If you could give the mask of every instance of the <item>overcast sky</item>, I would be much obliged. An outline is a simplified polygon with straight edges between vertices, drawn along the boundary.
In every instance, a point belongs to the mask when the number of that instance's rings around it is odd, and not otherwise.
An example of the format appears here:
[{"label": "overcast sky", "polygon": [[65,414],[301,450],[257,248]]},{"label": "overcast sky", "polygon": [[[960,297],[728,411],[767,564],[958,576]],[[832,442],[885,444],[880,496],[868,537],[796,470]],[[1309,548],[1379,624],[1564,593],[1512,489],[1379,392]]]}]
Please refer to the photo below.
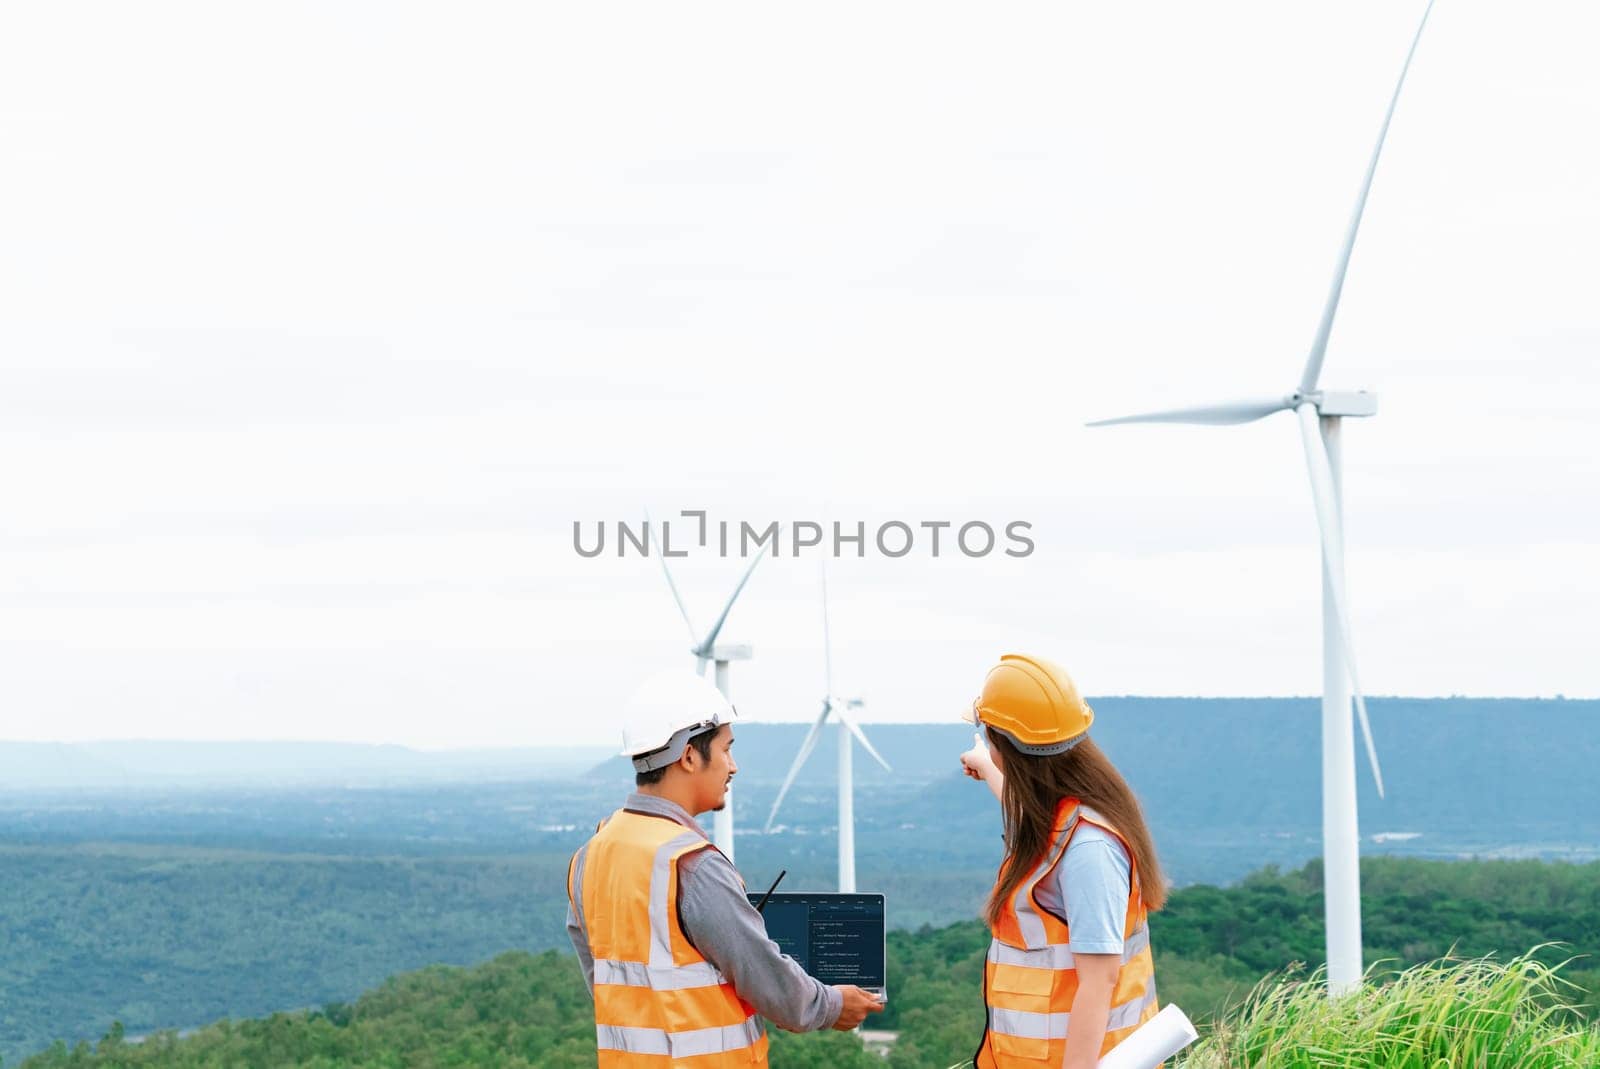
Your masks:
[{"label": "overcast sky", "polygon": [[[866,697],[869,721],[953,717],[1001,651],[1038,650],[1068,665],[1088,694],[1282,695],[1320,690],[1319,569],[1310,496],[1293,417],[1228,428],[1083,428],[1097,416],[1292,389],[1303,364],[1367,155],[1421,7],[1413,2],[1223,3],[867,5],[7,5],[0,17],[0,602],[0,738],[350,739],[435,747],[613,741],[616,706],[643,672],[692,660],[656,561],[574,553],[571,526],[705,507],[716,520],[1031,522],[1033,555],[843,560],[830,570],[837,690]],[[1380,416],[1346,424],[1349,581],[1363,678],[1372,694],[1599,695],[1600,462],[1592,413],[1600,386],[1600,71],[1592,4],[1439,1],[1401,98],[1329,349],[1325,385],[1378,392]],[[763,562],[723,634],[757,651],[732,677],[742,714],[763,720],[810,717],[823,690],[818,565],[814,556]],[[698,552],[676,568],[689,610],[704,628],[743,565]]]}]

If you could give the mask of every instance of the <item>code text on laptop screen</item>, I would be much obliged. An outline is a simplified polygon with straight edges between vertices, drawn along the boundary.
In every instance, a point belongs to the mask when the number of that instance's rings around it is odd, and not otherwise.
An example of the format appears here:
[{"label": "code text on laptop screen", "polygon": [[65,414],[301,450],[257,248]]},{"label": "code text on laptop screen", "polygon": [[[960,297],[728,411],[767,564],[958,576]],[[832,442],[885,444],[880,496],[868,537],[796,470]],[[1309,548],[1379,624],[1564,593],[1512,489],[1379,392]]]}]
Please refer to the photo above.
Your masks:
[{"label": "code text on laptop screen", "polygon": [[825,983],[880,987],[885,984],[883,899],[881,895],[830,894],[813,896],[798,893],[773,896],[763,911],[768,935],[809,973]]}]

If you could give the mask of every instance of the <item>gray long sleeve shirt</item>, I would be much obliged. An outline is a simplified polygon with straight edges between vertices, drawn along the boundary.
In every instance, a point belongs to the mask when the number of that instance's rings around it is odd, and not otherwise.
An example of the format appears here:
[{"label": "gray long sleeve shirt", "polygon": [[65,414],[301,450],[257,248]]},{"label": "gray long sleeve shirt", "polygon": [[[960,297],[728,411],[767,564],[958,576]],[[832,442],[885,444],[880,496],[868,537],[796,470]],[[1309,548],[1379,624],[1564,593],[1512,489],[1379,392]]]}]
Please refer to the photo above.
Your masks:
[{"label": "gray long sleeve shirt", "polygon": [[[841,992],[808,975],[768,937],[762,916],[752,907],[734,867],[719,850],[697,850],[678,861],[678,912],[684,934],[701,954],[724,975],[741,997],[776,1026],[795,1033],[830,1028],[841,1012]],[[704,837],[705,833],[685,809],[666,799],[635,792],[628,797],[624,808],[671,819]],[[569,901],[567,929],[592,994],[593,987],[593,959],[582,921]]]}]

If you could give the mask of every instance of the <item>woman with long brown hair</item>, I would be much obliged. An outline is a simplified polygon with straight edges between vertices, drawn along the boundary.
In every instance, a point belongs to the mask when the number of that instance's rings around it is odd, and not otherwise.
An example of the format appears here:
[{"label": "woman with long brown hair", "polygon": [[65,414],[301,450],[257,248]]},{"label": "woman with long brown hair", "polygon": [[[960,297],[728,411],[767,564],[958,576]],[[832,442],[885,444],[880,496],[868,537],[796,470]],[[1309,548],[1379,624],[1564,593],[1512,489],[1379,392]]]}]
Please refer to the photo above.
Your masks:
[{"label": "woman with long brown hair", "polygon": [[1146,914],[1163,906],[1167,891],[1146,822],[1134,792],[1087,733],[1095,715],[1064,670],[1042,658],[1007,653],[989,673],[971,716],[989,738],[960,757],[966,775],[986,781],[1002,804],[1006,850],[986,912],[992,938],[985,968],[986,1028],[975,1059],[977,1069],[1058,1067],[1092,1069],[1102,1056],[1158,1012]]}]

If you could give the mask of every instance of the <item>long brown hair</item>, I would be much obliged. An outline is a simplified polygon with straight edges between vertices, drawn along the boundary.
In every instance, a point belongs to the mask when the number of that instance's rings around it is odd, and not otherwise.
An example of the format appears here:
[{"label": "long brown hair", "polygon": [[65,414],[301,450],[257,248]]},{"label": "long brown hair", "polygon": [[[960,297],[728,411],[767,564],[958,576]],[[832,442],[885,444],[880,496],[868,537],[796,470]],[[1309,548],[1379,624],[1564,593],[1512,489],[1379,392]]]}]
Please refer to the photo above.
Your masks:
[{"label": "long brown hair", "polygon": [[1005,905],[1045,855],[1051,844],[1057,805],[1064,798],[1075,797],[1105,817],[1126,840],[1133,856],[1144,906],[1153,912],[1163,907],[1168,890],[1140,804],[1125,780],[1094,742],[1086,738],[1065,753],[1048,756],[1026,756],[999,732],[988,730],[989,744],[999,751],[1004,781],[1001,797],[1007,851],[987,912],[991,927],[998,925]]}]

